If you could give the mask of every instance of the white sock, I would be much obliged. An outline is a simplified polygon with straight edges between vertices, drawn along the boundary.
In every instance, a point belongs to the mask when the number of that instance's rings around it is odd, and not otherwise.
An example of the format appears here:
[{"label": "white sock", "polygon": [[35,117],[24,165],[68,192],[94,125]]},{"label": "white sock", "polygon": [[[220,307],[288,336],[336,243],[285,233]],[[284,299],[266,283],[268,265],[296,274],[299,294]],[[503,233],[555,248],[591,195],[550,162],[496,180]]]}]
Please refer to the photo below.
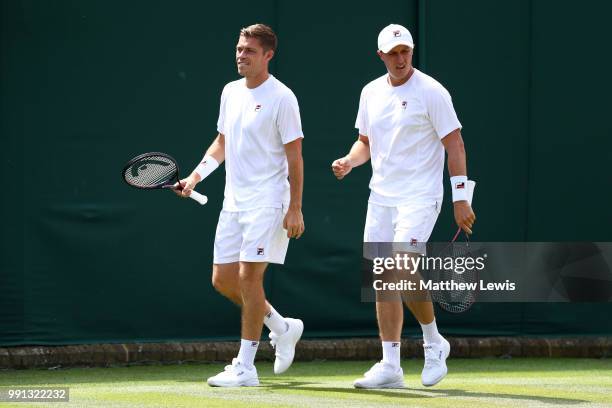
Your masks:
[{"label": "white sock", "polygon": [[285,321],[283,317],[270,305],[270,312],[265,314],[264,319],[264,323],[273,334],[277,335],[281,335],[288,331],[288,325]]},{"label": "white sock", "polygon": [[436,343],[440,343],[443,337],[439,334],[436,323],[435,318],[431,323],[427,324],[420,324],[423,332],[423,339],[426,344]]},{"label": "white sock", "polygon": [[400,350],[401,342],[382,341],[383,353],[383,359],[382,361],[393,366],[393,367],[398,368],[400,367]]},{"label": "white sock", "polygon": [[251,340],[241,339],[241,344],[238,356],[237,355],[237,360],[243,364],[246,368],[250,370],[254,367],[254,361],[256,353],[258,348],[259,342]]}]

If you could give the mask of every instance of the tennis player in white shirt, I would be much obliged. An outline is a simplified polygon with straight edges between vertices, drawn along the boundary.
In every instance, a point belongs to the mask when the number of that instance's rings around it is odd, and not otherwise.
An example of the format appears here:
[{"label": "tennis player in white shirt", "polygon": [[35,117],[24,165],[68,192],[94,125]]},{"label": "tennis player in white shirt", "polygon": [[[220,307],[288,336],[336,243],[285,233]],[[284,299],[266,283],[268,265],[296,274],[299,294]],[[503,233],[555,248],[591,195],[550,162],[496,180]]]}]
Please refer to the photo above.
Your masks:
[{"label": "tennis player in white shirt", "polygon": [[[448,155],[448,169],[451,176],[455,221],[465,232],[470,233],[476,218],[468,201],[465,187],[467,182],[466,159],[460,124],[448,92],[440,83],[412,66],[414,44],[410,32],[403,26],[393,24],[383,28],[378,37],[378,54],[388,72],[366,85],[362,90],[356,124],[359,134],[348,155],[332,162],[332,171],[338,179],[342,179],[355,167],[362,165],[370,159],[373,171],[369,187],[371,191],[365,225],[364,242],[376,242],[427,243],[439,214],[443,197],[443,173],[445,150]],[[401,301],[376,301],[377,318],[384,358],[353,384],[358,388],[399,388],[404,386],[403,372],[400,365],[400,344],[404,313]],[[438,333],[432,303],[428,301],[409,301],[405,304],[419,322],[423,331],[425,362],[421,377],[424,386],[433,386],[447,375],[446,359],[450,352],[450,344]]]},{"label": "tennis player in white shirt", "polygon": [[223,207],[219,217],[215,238],[212,282],[217,291],[241,307],[242,320],[240,349],[238,355],[224,371],[208,379],[208,385],[226,387],[255,386],[259,383],[254,361],[264,323],[270,330],[270,338],[276,354],[274,373],[279,374],[287,370],[293,361],[296,344],[303,333],[303,323],[300,319],[283,318],[266,300],[263,287],[264,272],[269,262],[283,264],[288,247],[289,238],[299,238],[304,232],[304,223],[301,209],[303,184],[302,133],[298,102],[292,91],[268,72],[268,65],[276,50],[277,37],[270,27],[262,24],[255,24],[241,30],[236,48],[236,60],[238,72],[243,78],[229,83],[223,89],[217,126],[218,135],[206,152],[202,161],[188,177],[180,181],[182,189],[176,188],[177,194],[187,197],[198,183],[207,177],[225,160],[226,179]]}]

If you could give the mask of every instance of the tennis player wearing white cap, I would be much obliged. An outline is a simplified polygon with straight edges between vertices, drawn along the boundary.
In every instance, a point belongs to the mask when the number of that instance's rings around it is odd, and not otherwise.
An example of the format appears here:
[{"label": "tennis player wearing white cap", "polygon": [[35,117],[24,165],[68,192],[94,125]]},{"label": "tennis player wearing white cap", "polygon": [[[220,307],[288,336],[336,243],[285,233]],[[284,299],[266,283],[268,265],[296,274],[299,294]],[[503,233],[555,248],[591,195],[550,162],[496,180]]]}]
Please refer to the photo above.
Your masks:
[{"label": "tennis player wearing white cap", "polygon": [[[387,73],[366,85],[362,90],[356,124],[359,134],[348,155],[332,162],[332,170],[338,179],[345,177],[353,167],[359,166],[371,159],[372,177],[369,186],[371,190],[364,232],[364,242],[380,242],[425,243],[429,239],[439,213],[443,196],[443,176],[445,149],[448,155],[448,169],[451,176],[455,221],[465,231],[469,234],[476,218],[467,199],[465,186],[467,181],[466,158],[460,124],[448,92],[440,83],[412,66],[414,43],[410,33],[404,26],[393,24],[383,28],[378,37],[378,55],[385,65]],[[378,327],[382,342],[383,358],[353,384],[358,388],[399,388],[404,386],[403,372],[400,365],[400,341],[403,322],[403,304],[399,301],[376,301]],[[447,375],[446,359],[450,352],[450,344],[438,333],[432,302],[407,300],[406,305],[419,322],[423,332],[425,362],[421,377],[424,386],[433,386]]]}]

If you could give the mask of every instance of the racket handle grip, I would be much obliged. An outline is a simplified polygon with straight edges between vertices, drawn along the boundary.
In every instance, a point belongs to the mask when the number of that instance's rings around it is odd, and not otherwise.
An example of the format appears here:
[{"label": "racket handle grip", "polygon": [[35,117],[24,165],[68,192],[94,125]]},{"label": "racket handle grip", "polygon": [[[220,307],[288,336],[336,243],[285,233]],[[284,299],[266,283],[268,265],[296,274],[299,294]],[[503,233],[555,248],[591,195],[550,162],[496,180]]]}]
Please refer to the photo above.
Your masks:
[{"label": "racket handle grip", "polygon": [[202,205],[206,204],[208,200],[206,196],[199,193],[194,190],[192,190],[191,194],[188,196],[191,198],[198,202],[198,203]]}]

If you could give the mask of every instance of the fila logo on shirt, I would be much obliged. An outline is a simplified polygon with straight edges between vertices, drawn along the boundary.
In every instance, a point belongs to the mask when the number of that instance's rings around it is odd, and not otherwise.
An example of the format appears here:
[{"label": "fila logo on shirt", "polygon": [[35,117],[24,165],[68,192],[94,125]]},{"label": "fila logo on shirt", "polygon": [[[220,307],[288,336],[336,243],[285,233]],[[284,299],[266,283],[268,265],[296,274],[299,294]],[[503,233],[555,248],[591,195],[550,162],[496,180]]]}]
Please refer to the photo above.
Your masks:
[{"label": "fila logo on shirt", "polygon": [[257,255],[259,256],[263,256],[264,254],[264,248],[260,247],[261,248],[257,248]]},{"label": "fila logo on shirt", "polygon": [[258,104],[255,107],[254,111],[257,112],[258,112],[262,109],[262,105]]},{"label": "fila logo on shirt", "polygon": [[464,189],[465,187],[465,183],[463,182],[459,182],[455,184],[456,189]]},{"label": "fila logo on shirt", "polygon": [[402,109],[405,110],[407,106],[407,101],[402,101],[401,104]]},{"label": "fila logo on shirt", "polygon": [[400,31],[398,30],[397,30],[393,31],[394,38],[395,37],[400,37],[401,35]]}]

